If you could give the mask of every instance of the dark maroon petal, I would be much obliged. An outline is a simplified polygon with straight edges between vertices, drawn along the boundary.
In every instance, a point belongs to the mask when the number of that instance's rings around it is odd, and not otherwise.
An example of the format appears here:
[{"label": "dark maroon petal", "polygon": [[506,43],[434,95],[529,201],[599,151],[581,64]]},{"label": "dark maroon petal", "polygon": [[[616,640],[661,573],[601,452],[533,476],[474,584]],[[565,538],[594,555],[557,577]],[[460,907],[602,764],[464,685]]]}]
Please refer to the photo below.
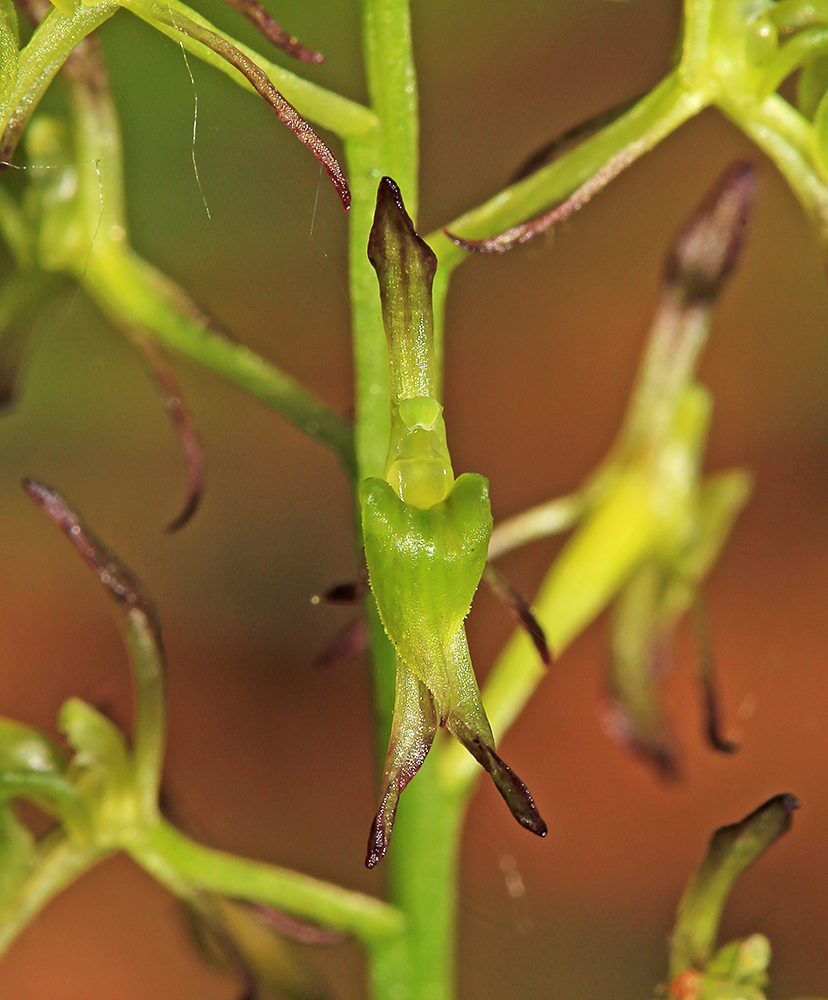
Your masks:
[{"label": "dark maroon petal", "polygon": [[625,708],[620,702],[610,699],[603,708],[602,719],[604,730],[609,737],[617,742],[635,756],[652,766],[662,780],[670,782],[676,781],[680,776],[677,752],[669,732],[663,731],[653,734],[644,734],[637,729]]},{"label": "dark maroon petal", "polygon": [[483,578],[493,591],[508,607],[520,624],[528,634],[543,662],[547,666],[551,665],[552,659],[544,631],[534,614],[529,602],[499,573],[491,563],[487,563],[484,571]]},{"label": "dark maroon petal", "polygon": [[254,904],[252,910],[256,917],[283,936],[301,944],[312,946],[329,946],[339,944],[347,940],[347,936],[341,932],[329,929],[316,924],[306,923],[275,908],[261,904]]},{"label": "dark maroon petal", "polygon": [[188,488],[185,504],[179,514],[164,529],[171,533],[179,530],[186,525],[198,509],[203,495],[205,478],[205,460],[200,438],[189,410],[184,402],[177,380],[165,363],[155,346],[147,337],[135,331],[127,331],[130,341],[140,354],[163,400],[165,409],[171,420],[178,437],[185,460]]},{"label": "dark maroon petal", "polygon": [[668,287],[677,291],[686,305],[710,302],[715,298],[736,265],[744,239],[748,217],[755,199],[757,183],[755,166],[748,161],[735,161],[726,171],[676,239],[667,257],[665,268],[665,281]]},{"label": "dark maroon petal", "polygon": [[707,619],[703,603],[699,597],[692,607],[692,615],[697,652],[696,672],[700,684],[705,725],[704,732],[709,745],[715,750],[722,753],[731,754],[739,750],[739,744],[727,738],[723,733],[722,716],[716,685],[714,663],[708,632]]},{"label": "dark maroon petal", "polygon": [[547,833],[547,825],[540,815],[528,788],[503,760],[498,756],[493,747],[489,746],[463,721],[452,715],[447,722],[447,727],[461,743],[491,776],[495,785],[518,823],[540,837],[545,837]]},{"label": "dark maroon petal", "polygon": [[350,208],[351,197],[347,180],[340,165],[327,145],[308,123],[275,87],[263,70],[249,57],[216,33],[179,14],[174,14],[164,8],[163,4],[156,4],[153,9],[153,17],[201,43],[237,69],[274,110],[278,117],[310,150],[326,171],[338,194],[346,211]]},{"label": "dark maroon petal", "polygon": [[587,139],[615,121],[633,107],[646,94],[642,93],[631,99],[622,102],[601,113],[570,128],[539,148],[524,161],[508,183],[512,185],[532,175]]},{"label": "dark maroon petal", "polygon": [[350,622],[342,629],[316,658],[314,662],[316,667],[325,668],[336,665],[346,659],[364,653],[368,647],[368,629],[364,619],[360,617]]},{"label": "dark maroon petal", "polygon": [[614,156],[587,181],[563,202],[548,212],[532,220],[514,227],[494,237],[478,240],[467,240],[446,230],[445,235],[464,250],[483,253],[502,253],[532,239],[572,216],[591,200],[596,194],[640,156],[641,151],[634,145],[621,151]]},{"label": "dark maroon petal", "polygon": [[367,575],[363,578],[355,581],[350,581],[338,584],[326,591],[323,596],[323,600],[328,604],[339,605],[351,605],[360,604],[368,590],[368,584]]},{"label": "dark maroon petal", "polygon": [[298,60],[308,64],[317,65],[325,61],[324,55],[305,46],[283,29],[277,23],[257,0],[224,0],[227,4],[237,10],[253,24],[269,42],[287,54]]},{"label": "dark maroon petal", "polygon": [[34,480],[27,478],[21,482],[25,491],[52,519],[62,530],[84,560],[126,613],[133,614],[137,612],[145,622],[153,636],[159,651],[161,647],[160,621],[153,601],[133,573],[123,564],[98,540],[57,492]]}]

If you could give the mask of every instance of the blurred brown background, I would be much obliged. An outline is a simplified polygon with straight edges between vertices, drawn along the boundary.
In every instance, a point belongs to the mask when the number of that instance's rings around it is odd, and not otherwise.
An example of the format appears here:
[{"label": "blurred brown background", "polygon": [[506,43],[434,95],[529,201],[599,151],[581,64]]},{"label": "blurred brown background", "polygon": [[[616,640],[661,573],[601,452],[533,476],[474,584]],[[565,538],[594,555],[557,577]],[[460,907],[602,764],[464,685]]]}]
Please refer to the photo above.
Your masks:
[{"label": "blurred brown background", "polygon": [[[524,995],[641,1000],[664,975],[665,941],[679,893],[714,827],[740,818],[773,793],[790,790],[803,800],[791,834],[742,881],[727,911],[725,935],[764,931],[773,940],[773,996],[785,998],[828,991],[828,799],[828,559],[828,357],[828,289],[803,214],[774,169],[718,114],[705,113],[636,165],[557,234],[502,258],[471,260],[457,273],[448,308],[446,411],[455,468],[488,474],[497,518],[572,488],[604,453],[618,425],[655,300],[661,256],[681,221],[731,158],[748,155],[760,163],[760,196],[743,265],[724,296],[701,370],[717,401],[708,466],[746,465],[757,473],[757,490],[706,590],[727,722],[744,743],[735,758],[714,757],[703,745],[687,635],[680,633],[676,672],[665,692],[684,750],[684,782],[667,789],[602,735],[597,709],[606,657],[605,622],[596,623],[553,669],[503,749],[530,785],[551,829],[542,843],[520,831],[488,784],[474,802],[466,835],[461,904],[460,996],[483,1000]],[[80,294],[53,309],[33,344],[22,400],[0,423],[0,712],[51,730],[61,701],[77,694],[129,718],[129,685],[123,652],[103,594],[58,533],[21,493],[19,478],[31,474],[59,488],[152,590],[162,614],[171,671],[168,788],[178,816],[192,833],[219,845],[378,893],[383,875],[361,867],[374,802],[367,672],[359,661],[322,673],[312,663],[348,612],[310,605],[309,596],[355,573],[347,487],[332,457],[261,406],[186,363],[175,366],[202,432],[209,463],[209,491],[195,521],[176,537],[161,533],[183,496],[183,473],[174,438],[140,362]],[[133,242],[251,345],[309,385],[344,414],[351,408],[344,216],[313,160],[255,99],[191,58],[198,96],[198,168],[213,221],[207,219],[191,164],[193,91],[179,48],[122,12],[101,31],[122,116]],[[422,233],[496,192],[525,157],[553,135],[654,84],[667,69],[678,28],[679,0],[447,0],[416,0],[413,11],[422,103]],[[49,907],[0,964],[0,996],[29,1000],[206,1000],[237,996],[237,984],[206,971],[189,949],[173,901],[126,861],[114,860],[84,879]],[[313,78],[363,99],[356,1],[283,0],[272,9],[284,26],[329,56]],[[469,620],[474,660],[483,674],[511,629],[507,615],[484,593]],[[364,997],[358,950],[348,945],[319,959],[339,998]],[[504,560],[503,569],[528,593],[537,585],[557,546],[544,542]],[[212,2],[199,9],[252,44],[259,44],[239,19]],[[504,871],[516,866],[526,890],[511,899]]]}]

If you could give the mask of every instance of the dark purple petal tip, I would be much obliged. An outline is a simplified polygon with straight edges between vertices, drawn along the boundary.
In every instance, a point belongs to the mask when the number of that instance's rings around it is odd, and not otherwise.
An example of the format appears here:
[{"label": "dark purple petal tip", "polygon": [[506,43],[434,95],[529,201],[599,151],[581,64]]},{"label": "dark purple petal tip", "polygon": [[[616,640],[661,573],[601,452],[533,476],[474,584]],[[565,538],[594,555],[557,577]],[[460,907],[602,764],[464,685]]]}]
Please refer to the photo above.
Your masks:
[{"label": "dark purple petal tip", "polygon": [[757,172],[753,164],[747,161],[735,161],[725,172],[676,239],[667,258],[665,269],[665,281],[669,287],[674,287],[688,304],[712,301],[718,294],[737,263],[743,243],[747,221],[756,196]]},{"label": "dark purple petal tip", "polygon": [[98,540],[57,492],[31,478],[23,478],[22,486],[31,499],[42,508],[61,529],[87,564],[127,613],[139,613],[148,625],[160,649],[161,643],[159,618],[153,602],[135,575],[122,563]]},{"label": "dark purple petal tip", "polygon": [[527,633],[540,657],[545,666],[551,666],[552,658],[544,630],[537,619],[527,599],[519,592],[489,563],[487,562],[483,578],[494,592],[506,605]]}]

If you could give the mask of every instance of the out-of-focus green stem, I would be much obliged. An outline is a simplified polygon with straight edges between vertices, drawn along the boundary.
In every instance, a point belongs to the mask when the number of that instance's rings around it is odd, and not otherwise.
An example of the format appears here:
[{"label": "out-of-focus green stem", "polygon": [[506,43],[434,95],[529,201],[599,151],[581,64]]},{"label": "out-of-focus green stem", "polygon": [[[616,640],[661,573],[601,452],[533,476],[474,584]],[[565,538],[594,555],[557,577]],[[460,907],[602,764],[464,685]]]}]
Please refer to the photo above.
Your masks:
[{"label": "out-of-focus green stem", "polygon": [[[816,171],[812,162],[802,151],[802,147],[782,131],[783,126],[793,130],[803,121],[802,117],[781,98],[771,95],[750,117],[740,116],[735,119],[748,136],[771,157],[777,167],[783,174],[809,215],[824,250],[828,247],[828,186]],[[726,105],[722,108],[727,113],[728,109]]]},{"label": "out-of-focus green stem", "polygon": [[283,415],[301,430],[333,449],[349,474],[353,474],[354,464],[352,431],[344,421],[296,381],[251,350],[216,331],[176,306],[173,297],[176,291],[166,279],[138,257],[126,250],[91,257],[82,282],[104,312],[116,323],[133,323],[149,330],[160,344],[214,372]]},{"label": "out-of-focus green stem", "polygon": [[133,763],[137,795],[142,815],[147,820],[157,815],[166,739],[166,665],[159,637],[154,633],[153,624],[142,610],[132,609],[123,611],[124,639],[128,651],[135,692],[135,716],[133,742]]},{"label": "out-of-focus green stem", "polygon": [[534,540],[565,531],[577,521],[584,509],[584,496],[580,493],[573,493],[544,503],[497,524],[493,530],[489,546],[489,558],[494,559],[505,553]]},{"label": "out-of-focus green stem", "polygon": [[376,899],[285,869],[229,854],[197,843],[187,837],[170,824],[162,820],[133,842],[123,845],[137,863],[153,873],[160,865],[173,870],[197,888],[221,895],[270,905],[325,926],[352,934],[366,944],[395,938],[402,932],[405,922],[401,911]]},{"label": "out-of-focus green stem", "polygon": [[13,149],[17,138],[55,75],[78,43],[117,11],[119,5],[111,0],[104,1],[90,8],[78,2],[71,16],[67,16],[54,7],[38,26],[29,42],[19,54],[17,80],[0,108],[0,133],[6,133],[6,140],[0,152],[0,161],[8,158],[9,148]]},{"label": "out-of-focus green stem", "polygon": [[764,97],[776,91],[783,81],[799,67],[807,61],[824,55],[828,49],[828,26],[819,26],[807,29],[796,35],[789,41],[782,45],[766,69],[760,89],[760,97]]},{"label": "out-of-focus green stem", "polygon": [[61,833],[56,833],[41,845],[39,865],[30,878],[26,880],[15,895],[0,911],[0,955],[9,945],[39,913],[47,903],[65,889],[75,880],[110,853],[93,844],[77,843],[68,839]]}]

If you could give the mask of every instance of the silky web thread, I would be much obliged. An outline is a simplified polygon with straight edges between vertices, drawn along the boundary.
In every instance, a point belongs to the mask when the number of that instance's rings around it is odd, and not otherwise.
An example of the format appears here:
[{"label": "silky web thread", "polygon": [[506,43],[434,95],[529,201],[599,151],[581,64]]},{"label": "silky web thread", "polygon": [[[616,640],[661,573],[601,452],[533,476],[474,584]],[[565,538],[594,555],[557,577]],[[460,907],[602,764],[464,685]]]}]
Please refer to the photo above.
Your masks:
[{"label": "silky web thread", "polygon": [[[179,45],[191,84],[193,92],[194,102],[193,130],[192,135],[191,156],[194,174],[203,205],[208,219],[212,222],[212,215],[204,192],[197,165],[196,150],[198,115],[198,95],[187,53],[182,40],[179,39]],[[175,20],[175,16],[172,7],[168,3],[168,11],[175,30],[180,33]]]}]

